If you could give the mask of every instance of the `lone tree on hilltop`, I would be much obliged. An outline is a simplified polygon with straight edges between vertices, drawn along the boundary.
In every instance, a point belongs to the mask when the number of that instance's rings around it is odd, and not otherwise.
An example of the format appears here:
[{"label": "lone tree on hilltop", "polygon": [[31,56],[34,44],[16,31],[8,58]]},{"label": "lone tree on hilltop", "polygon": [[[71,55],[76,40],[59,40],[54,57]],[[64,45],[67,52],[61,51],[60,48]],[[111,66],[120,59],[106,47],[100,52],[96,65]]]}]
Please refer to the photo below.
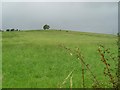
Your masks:
[{"label": "lone tree on hilltop", "polygon": [[45,30],[50,28],[50,26],[46,24],[46,25],[43,26],[44,31]]}]

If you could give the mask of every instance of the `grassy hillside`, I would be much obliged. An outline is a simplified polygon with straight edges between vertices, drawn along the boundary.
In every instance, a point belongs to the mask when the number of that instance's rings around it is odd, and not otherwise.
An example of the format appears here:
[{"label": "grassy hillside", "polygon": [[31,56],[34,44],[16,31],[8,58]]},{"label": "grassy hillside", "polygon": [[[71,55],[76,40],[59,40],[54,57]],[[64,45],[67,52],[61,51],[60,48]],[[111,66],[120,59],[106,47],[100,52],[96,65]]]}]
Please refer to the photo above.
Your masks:
[{"label": "grassy hillside", "polygon": [[[79,47],[81,52],[84,57],[85,62],[90,66],[91,70],[96,76],[100,83],[103,83],[102,87],[112,87],[112,85],[108,84],[109,80],[109,78],[104,76],[103,73],[104,65],[98,52],[98,48],[100,43],[104,45],[106,48],[110,48],[110,51],[116,55],[117,57],[117,37],[113,35],[99,34],[91,33],[79,32],[67,31],[69,32],[63,31],[48,30],[44,31],[30,31],[10,32],[3,32],[2,35],[2,56],[3,62],[2,60],[3,68],[3,88],[14,88],[12,87],[20,88],[24,87],[25,88],[54,88],[58,87],[59,88],[62,83],[74,67],[76,69],[73,73],[72,83],[74,88],[83,88],[82,84],[81,67],[80,61],[73,55],[71,56],[68,52],[68,51],[58,45],[62,44],[67,47],[71,48],[73,50]],[[85,87],[92,87],[93,81],[90,79],[92,78],[89,72],[86,69],[85,74]],[[67,88],[65,87],[70,87],[69,79],[67,79],[66,84],[62,85],[62,87]],[[109,62],[110,62],[113,69],[115,66],[114,62],[111,59]],[[115,71],[113,71],[114,75]]]}]

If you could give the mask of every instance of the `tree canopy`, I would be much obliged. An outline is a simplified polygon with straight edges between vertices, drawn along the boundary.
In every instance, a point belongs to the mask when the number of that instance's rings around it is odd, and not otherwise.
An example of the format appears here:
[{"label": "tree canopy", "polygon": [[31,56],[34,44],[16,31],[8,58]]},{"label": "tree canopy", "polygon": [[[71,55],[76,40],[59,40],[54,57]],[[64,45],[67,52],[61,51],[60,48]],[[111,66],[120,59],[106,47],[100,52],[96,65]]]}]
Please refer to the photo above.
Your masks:
[{"label": "tree canopy", "polygon": [[44,31],[45,30],[50,28],[50,26],[46,24],[46,25],[43,26]]}]

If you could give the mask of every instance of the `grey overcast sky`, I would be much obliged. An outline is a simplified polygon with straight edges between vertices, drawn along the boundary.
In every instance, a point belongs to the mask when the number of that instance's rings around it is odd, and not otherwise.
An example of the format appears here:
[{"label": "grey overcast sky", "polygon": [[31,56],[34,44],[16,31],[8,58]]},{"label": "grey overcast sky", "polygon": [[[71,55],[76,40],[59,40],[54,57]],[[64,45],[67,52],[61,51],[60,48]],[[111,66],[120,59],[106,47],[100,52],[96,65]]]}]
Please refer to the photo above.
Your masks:
[{"label": "grey overcast sky", "polygon": [[0,30],[2,27],[2,3],[0,1]]},{"label": "grey overcast sky", "polygon": [[104,33],[113,34],[118,32],[118,3],[116,2],[3,2],[2,5],[2,28],[5,29],[9,28],[28,29],[42,29],[42,26],[45,24],[49,24],[52,30],[53,29],[65,29],[78,31],[91,32]]},{"label": "grey overcast sky", "polygon": [[118,2],[120,0],[0,0],[3,2]]}]

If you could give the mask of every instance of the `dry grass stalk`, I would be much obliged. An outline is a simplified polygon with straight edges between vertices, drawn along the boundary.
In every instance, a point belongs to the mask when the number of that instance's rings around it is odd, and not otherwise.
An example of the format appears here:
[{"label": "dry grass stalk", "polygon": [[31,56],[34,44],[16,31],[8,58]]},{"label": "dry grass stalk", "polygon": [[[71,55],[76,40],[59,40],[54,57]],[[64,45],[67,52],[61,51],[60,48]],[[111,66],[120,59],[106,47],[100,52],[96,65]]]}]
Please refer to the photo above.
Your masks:
[{"label": "dry grass stalk", "polygon": [[[59,45],[64,48],[68,51],[69,51],[69,53],[73,55],[74,54],[77,58],[78,60],[79,58],[83,67],[84,65],[90,73],[91,75],[94,79],[93,80],[97,85],[98,86],[100,87],[100,83],[99,82],[96,78],[96,77],[91,70],[88,65],[89,64],[86,64],[85,60],[84,62],[84,57],[83,56],[79,50],[79,48],[77,48],[77,49],[73,51],[69,48],[68,48],[63,45]],[[82,77],[83,83],[83,87],[85,87],[84,82],[84,68],[82,67]]]},{"label": "dry grass stalk", "polygon": [[[100,54],[101,58],[101,61],[105,64],[104,73],[105,77],[106,75],[109,76],[110,80],[110,83],[112,83],[114,89],[115,88],[117,87],[117,83],[119,83],[115,80],[117,79],[112,75],[110,65],[107,61],[110,60],[104,56],[107,54],[109,58],[115,61],[116,61],[117,57],[114,56],[114,53],[111,53],[109,47],[108,49],[104,49],[106,48],[102,45],[98,45],[100,46],[98,50]],[[90,73],[93,78],[92,80],[94,80],[94,86],[92,87],[96,88],[99,87],[100,89],[101,86],[99,82],[96,78],[96,77],[91,70],[84,60],[84,58],[79,49],[78,47],[76,50],[71,50],[71,49],[66,47],[63,45],[60,46],[67,50],[70,54],[71,56],[74,55],[78,58],[76,59],[79,59],[81,63],[82,69],[82,80],[83,84],[82,84],[84,89],[85,85],[84,77],[85,79],[84,74],[85,66],[86,68]],[[63,83],[64,84],[66,80],[66,78]],[[71,81],[70,82],[71,84]]]},{"label": "dry grass stalk", "polygon": [[61,83],[60,88],[62,88],[62,86],[66,83],[67,79],[71,76],[74,70],[75,69],[73,69],[64,80],[62,84]]},{"label": "dry grass stalk", "polygon": [[[85,63],[84,58],[83,56],[79,50],[79,47],[76,51],[77,58],[80,58],[81,62],[83,65],[83,67],[84,65],[91,74],[94,79],[94,80],[99,87],[100,85],[100,84],[98,80],[97,80],[95,75],[93,73],[89,67],[87,63],[86,65],[86,61]],[[84,70],[82,73],[84,74]],[[84,77],[83,78],[84,80]]]}]

